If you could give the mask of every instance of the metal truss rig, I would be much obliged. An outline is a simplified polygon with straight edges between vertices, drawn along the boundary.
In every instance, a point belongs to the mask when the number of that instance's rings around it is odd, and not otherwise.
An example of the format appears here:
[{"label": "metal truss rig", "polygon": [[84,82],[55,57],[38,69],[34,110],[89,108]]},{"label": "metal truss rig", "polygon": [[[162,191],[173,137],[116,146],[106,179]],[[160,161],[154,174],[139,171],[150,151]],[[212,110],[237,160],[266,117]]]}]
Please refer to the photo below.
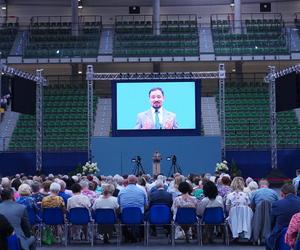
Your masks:
[{"label": "metal truss rig", "polygon": [[155,80],[176,79],[216,79],[220,78],[220,72],[218,71],[212,71],[210,72],[172,72],[150,73],[93,73],[93,80]]},{"label": "metal truss rig", "polygon": [[93,132],[93,81],[96,80],[156,80],[179,79],[188,80],[195,79],[193,80],[202,79],[219,79],[220,106],[221,140],[221,147],[223,160],[225,157],[225,82],[226,74],[224,64],[219,64],[219,71],[195,72],[178,72],[142,73],[94,73],[92,65],[88,65],[86,75],[88,94],[88,112],[87,110],[88,118],[88,160],[92,161],[91,148],[91,139]]},{"label": "metal truss rig", "polygon": [[41,75],[42,70],[38,70],[36,71],[36,75],[26,72],[21,71],[21,70],[10,67],[1,63],[1,59],[0,61],[0,72],[3,74],[11,75],[12,76],[17,76],[26,79],[30,80],[35,81],[37,85],[36,92],[36,171],[41,171],[42,169],[42,160],[43,138],[43,88],[47,83],[46,79],[42,77],[42,73]]},{"label": "metal truss rig", "polygon": [[276,85],[275,80],[280,77],[284,76],[293,72],[300,72],[300,65],[296,65],[289,67],[280,71],[275,72],[275,66],[269,66],[269,73],[265,78],[265,82],[269,83],[269,96],[270,124],[270,132],[271,140],[270,144],[271,150],[271,167],[275,169],[277,169],[277,125],[276,104]]}]

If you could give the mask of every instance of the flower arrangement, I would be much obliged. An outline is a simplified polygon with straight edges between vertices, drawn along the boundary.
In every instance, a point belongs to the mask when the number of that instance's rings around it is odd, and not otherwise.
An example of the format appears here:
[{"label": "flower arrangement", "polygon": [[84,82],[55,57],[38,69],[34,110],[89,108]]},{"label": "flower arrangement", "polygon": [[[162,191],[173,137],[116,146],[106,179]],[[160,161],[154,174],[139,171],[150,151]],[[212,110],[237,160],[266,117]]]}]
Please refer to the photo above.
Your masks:
[{"label": "flower arrangement", "polygon": [[97,163],[92,163],[89,161],[85,163],[86,164],[82,166],[82,173],[83,175],[94,174],[98,172],[99,170],[98,166],[97,168]]},{"label": "flower arrangement", "polygon": [[215,171],[220,173],[223,172],[227,172],[229,169],[227,165],[228,164],[226,160],[224,160],[220,163],[218,163],[217,162]]}]

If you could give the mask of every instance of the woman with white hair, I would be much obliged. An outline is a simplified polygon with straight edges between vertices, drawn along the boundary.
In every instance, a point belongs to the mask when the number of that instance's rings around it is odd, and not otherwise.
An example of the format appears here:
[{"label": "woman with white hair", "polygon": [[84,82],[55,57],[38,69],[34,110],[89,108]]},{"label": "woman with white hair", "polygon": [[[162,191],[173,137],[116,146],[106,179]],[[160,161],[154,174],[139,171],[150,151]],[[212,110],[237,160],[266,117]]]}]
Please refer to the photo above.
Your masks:
[{"label": "woman with white hair", "polygon": [[50,208],[59,207],[65,209],[65,205],[64,201],[58,194],[61,188],[59,184],[55,182],[53,182],[50,186],[50,195],[47,196],[43,198],[41,206],[43,207],[41,208]]},{"label": "woman with white hair", "polygon": [[[110,184],[104,184],[102,185],[103,189],[103,195],[96,199],[93,205],[93,210],[100,209],[113,209],[116,213],[119,207],[119,205],[116,197],[112,196],[112,193],[113,195],[115,189],[114,185]],[[100,234],[103,234],[104,238],[104,243],[109,243],[109,239],[112,235],[114,229],[113,225],[100,225],[98,229]]]},{"label": "woman with white hair", "polygon": [[88,197],[89,198],[91,203],[93,204],[94,200],[98,197],[97,196],[96,192],[89,189],[89,182],[90,184],[89,180],[85,179],[83,180],[81,180],[79,184],[81,185],[82,189],[81,194],[82,194]]},{"label": "woman with white hair", "polygon": [[[30,196],[31,194],[31,187],[27,184],[23,183],[25,184],[21,184],[18,189],[18,193],[20,194],[20,197],[16,199],[16,202],[25,206],[26,206],[27,210],[29,213],[33,212],[36,218],[39,219],[38,216],[39,210],[36,201]],[[33,221],[32,222],[33,224]]]}]

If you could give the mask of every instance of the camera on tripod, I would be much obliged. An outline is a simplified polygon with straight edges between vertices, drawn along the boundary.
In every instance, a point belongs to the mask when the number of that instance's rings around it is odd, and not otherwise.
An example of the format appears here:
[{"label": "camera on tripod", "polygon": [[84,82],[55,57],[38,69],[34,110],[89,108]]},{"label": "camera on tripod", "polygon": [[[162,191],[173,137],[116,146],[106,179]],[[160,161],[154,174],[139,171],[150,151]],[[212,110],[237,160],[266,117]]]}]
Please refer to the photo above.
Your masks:
[{"label": "camera on tripod", "polygon": [[169,171],[169,175],[167,176],[171,176],[176,173],[177,173],[177,172],[181,174],[182,172],[181,168],[180,167],[177,163],[177,159],[176,155],[172,155],[166,158],[167,161],[171,161],[171,166]]},{"label": "camera on tripod", "polygon": [[133,172],[134,175],[139,176],[143,174],[145,174],[145,172],[143,168],[142,163],[141,164],[142,158],[139,156],[135,156],[135,157],[131,159],[131,161],[134,165]]},{"label": "camera on tripod", "polygon": [[176,164],[177,159],[176,155],[172,155],[166,158],[167,161],[172,161],[172,164]]},{"label": "camera on tripod", "polygon": [[139,156],[137,156],[131,159],[132,164],[133,163],[140,164],[141,162],[141,157]]}]

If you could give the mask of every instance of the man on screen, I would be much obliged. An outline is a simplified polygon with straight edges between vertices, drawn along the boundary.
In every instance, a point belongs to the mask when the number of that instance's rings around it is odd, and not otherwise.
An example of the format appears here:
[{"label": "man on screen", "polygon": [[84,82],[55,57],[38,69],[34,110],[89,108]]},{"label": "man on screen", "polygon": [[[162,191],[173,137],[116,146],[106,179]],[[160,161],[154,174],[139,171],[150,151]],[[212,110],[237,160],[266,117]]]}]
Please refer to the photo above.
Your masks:
[{"label": "man on screen", "polygon": [[169,111],[163,108],[163,104],[164,100],[165,99],[163,90],[159,87],[156,87],[149,90],[149,98],[151,107],[150,109],[140,113],[138,113],[137,117],[137,121],[135,127],[135,129],[176,129],[178,128],[178,124],[176,120],[176,114]]}]

